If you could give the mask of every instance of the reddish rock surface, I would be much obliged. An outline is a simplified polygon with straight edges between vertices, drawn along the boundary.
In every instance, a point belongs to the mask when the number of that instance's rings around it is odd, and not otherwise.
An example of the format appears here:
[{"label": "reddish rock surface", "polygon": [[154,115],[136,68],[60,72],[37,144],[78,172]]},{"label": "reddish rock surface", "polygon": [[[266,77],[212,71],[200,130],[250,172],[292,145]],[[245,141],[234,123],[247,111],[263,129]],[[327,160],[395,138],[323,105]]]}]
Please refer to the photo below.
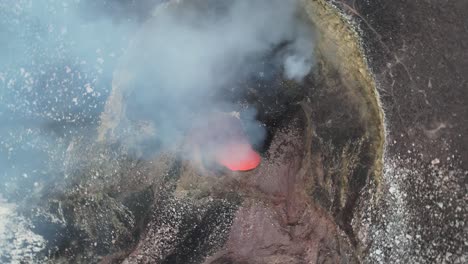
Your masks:
[{"label": "reddish rock surface", "polygon": [[[317,157],[311,154],[310,148],[311,140],[305,137],[307,128],[301,111],[289,121],[284,123],[274,136],[263,163],[255,170],[244,173],[227,173],[226,177],[235,183],[236,189],[244,199],[238,210],[233,212],[231,221],[227,221],[223,229],[225,241],[212,249],[210,254],[203,263],[292,263],[352,263],[357,261],[348,238],[335,222],[335,217],[315,203],[307,191],[319,172],[316,168],[312,168],[311,164],[317,164]],[[170,200],[154,212],[139,244],[124,263],[182,263],[181,261],[167,262],[170,256],[180,245],[180,236],[184,231],[184,220],[200,200]],[[208,204],[196,209],[202,218],[206,216]],[[196,228],[196,221],[188,228]],[[206,222],[200,224],[209,226]]]}]

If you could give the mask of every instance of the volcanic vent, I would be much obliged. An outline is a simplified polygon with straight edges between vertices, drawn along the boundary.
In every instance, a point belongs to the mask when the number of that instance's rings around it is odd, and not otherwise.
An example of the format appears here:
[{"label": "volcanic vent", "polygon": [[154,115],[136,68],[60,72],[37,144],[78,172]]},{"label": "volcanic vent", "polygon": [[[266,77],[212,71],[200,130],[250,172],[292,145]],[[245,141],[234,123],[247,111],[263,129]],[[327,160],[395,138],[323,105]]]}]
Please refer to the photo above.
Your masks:
[{"label": "volcanic vent", "polygon": [[[205,215],[212,221],[222,221],[226,227],[221,231],[212,230],[202,218],[197,227],[187,226],[183,217],[190,217],[191,212],[184,212],[180,224],[186,228],[181,234],[176,231],[178,224],[170,227],[171,247],[178,248],[176,253],[164,253],[165,242],[153,243],[154,239],[160,241],[160,230],[166,228],[164,218],[154,214],[142,240],[129,259],[136,259],[147,254],[154,259],[176,259],[190,262],[201,258],[199,246],[212,255],[207,261],[249,260],[253,263],[310,261],[317,255],[321,258],[328,254],[335,259],[358,260],[360,243],[351,224],[352,218],[359,217],[358,202],[366,202],[360,195],[364,187],[373,188],[378,185],[383,139],[382,115],[371,77],[368,72],[354,34],[339,15],[324,2],[303,1],[300,8],[278,14],[258,12],[260,23],[273,23],[270,16],[295,14],[292,18],[279,17],[279,21],[291,24],[285,29],[253,26],[252,35],[234,34],[234,37],[248,38],[264,34],[272,34],[271,38],[265,36],[268,46],[234,50],[235,57],[230,57],[231,49],[222,47],[219,56],[230,63],[221,63],[216,74],[216,89],[195,92],[182,89],[181,104],[168,106],[182,123],[174,124],[163,119],[153,119],[154,123],[167,125],[176,132],[190,122],[188,111],[203,114],[193,119],[205,126],[213,112],[236,113],[251,144],[264,157],[258,168],[248,172],[237,174],[211,168],[197,169],[197,159],[190,158],[188,162],[176,163],[181,167],[169,182],[174,186],[174,197],[178,202],[170,202],[169,207],[178,207],[180,202],[190,204],[189,208],[199,208],[208,199],[214,199],[230,205],[212,205],[219,214],[231,216]],[[189,23],[210,25],[222,17],[233,15],[231,7],[209,1],[166,6],[179,16],[195,19]],[[125,92],[128,65],[116,73],[113,97],[119,98],[147,96],[136,88],[131,92]],[[141,101],[123,100],[126,110],[137,107],[136,113],[141,113]],[[204,243],[213,243],[203,232],[215,232],[220,247],[208,247]],[[273,9],[291,7],[272,0],[267,6]],[[127,123],[140,122],[141,114],[134,117],[122,117]],[[114,108],[121,104],[111,99],[108,112],[117,112]],[[160,202],[153,202],[158,210],[169,210]],[[231,34],[226,30],[239,29],[236,25],[227,27],[220,34]],[[201,145],[210,144],[211,136],[202,140]],[[187,106],[188,112],[171,109]],[[154,104],[150,104],[149,117],[154,110]],[[291,31],[295,34],[283,34],[280,30]],[[187,241],[175,242],[188,235]],[[200,12],[209,22],[200,18]],[[242,4],[238,8],[245,14]],[[208,130],[217,128],[211,124]],[[251,10],[256,7],[244,6]]]},{"label": "volcanic vent", "polygon": [[[102,115],[97,141],[90,144],[78,141],[68,154],[70,159],[83,161],[90,168],[97,166],[101,171],[97,180],[81,170],[73,180],[90,187],[84,194],[79,191],[61,198],[70,219],[84,235],[73,239],[87,241],[91,238],[99,240],[100,248],[78,242],[58,245],[58,255],[65,252],[75,260],[85,261],[92,251],[94,260],[119,261],[126,263],[295,263],[356,262],[360,259],[363,241],[358,236],[361,226],[361,208],[371,202],[371,196],[362,194],[365,187],[373,193],[379,182],[384,137],[383,118],[374,84],[363,57],[355,33],[335,9],[324,1],[246,1],[197,0],[193,1],[173,1],[159,5],[143,25],[114,73],[111,92]],[[106,207],[105,217],[93,216],[84,208],[70,201],[89,201],[97,207]],[[81,157],[84,151],[99,154],[99,159]],[[72,212],[80,211],[90,216],[84,224],[79,215]],[[104,230],[99,225],[106,222]]]}]

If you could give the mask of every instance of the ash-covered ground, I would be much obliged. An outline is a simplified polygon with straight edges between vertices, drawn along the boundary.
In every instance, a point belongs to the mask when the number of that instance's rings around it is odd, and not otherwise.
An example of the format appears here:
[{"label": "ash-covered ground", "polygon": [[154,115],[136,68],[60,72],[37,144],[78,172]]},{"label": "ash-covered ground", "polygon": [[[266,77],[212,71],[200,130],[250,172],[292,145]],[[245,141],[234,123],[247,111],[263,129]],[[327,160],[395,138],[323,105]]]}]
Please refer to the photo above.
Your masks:
[{"label": "ash-covered ground", "polygon": [[468,89],[466,75],[468,68],[467,48],[468,40],[468,23],[464,17],[468,11],[468,4],[464,1],[358,1],[335,1],[341,10],[359,24],[363,37],[362,41],[369,65],[375,75],[386,118],[387,136],[382,196],[382,202],[372,214],[375,220],[370,222],[372,244],[369,249],[367,263],[465,263],[468,259],[468,229],[466,221],[468,214],[468,170],[467,134],[468,130]]}]

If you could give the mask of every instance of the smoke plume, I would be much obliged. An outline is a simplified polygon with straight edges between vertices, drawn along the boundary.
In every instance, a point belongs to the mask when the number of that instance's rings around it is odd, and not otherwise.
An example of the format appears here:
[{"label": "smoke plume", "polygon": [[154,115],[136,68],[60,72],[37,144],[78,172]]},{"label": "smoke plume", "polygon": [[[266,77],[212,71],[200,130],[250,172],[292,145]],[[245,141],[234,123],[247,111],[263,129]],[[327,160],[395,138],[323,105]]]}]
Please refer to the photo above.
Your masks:
[{"label": "smoke plume", "polygon": [[[264,129],[254,118],[255,109],[240,108],[232,96],[243,92],[246,82],[264,81],[281,73],[286,78],[300,82],[310,71],[313,63],[313,33],[310,26],[300,19],[298,1],[290,0],[237,0],[233,1],[205,0],[192,1],[174,1],[158,6],[149,20],[141,26],[114,76],[114,90],[124,102],[123,107],[116,109],[114,101],[109,107],[108,112],[125,112],[124,116],[118,121],[122,140],[133,146],[138,145],[148,146],[148,142],[158,142],[158,147],[171,146],[176,142],[180,142],[195,120],[203,123],[203,116],[209,117],[214,112],[240,111],[240,116],[246,126],[255,129],[248,129],[252,144],[259,145],[264,138]],[[154,135],[142,135],[137,131],[142,120],[146,121]],[[136,125],[137,129],[127,129]]]}]

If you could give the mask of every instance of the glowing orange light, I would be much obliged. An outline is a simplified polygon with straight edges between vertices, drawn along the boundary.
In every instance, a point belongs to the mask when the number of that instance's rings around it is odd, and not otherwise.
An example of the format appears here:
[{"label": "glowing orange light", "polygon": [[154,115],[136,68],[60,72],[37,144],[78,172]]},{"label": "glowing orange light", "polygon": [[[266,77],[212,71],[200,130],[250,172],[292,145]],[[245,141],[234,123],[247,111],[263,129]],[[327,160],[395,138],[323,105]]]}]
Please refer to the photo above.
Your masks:
[{"label": "glowing orange light", "polygon": [[219,149],[216,154],[216,158],[217,162],[224,166],[233,171],[248,171],[254,169],[260,165],[261,159],[260,155],[256,151],[252,149],[251,145],[247,143],[241,143],[233,142],[226,145]]}]

